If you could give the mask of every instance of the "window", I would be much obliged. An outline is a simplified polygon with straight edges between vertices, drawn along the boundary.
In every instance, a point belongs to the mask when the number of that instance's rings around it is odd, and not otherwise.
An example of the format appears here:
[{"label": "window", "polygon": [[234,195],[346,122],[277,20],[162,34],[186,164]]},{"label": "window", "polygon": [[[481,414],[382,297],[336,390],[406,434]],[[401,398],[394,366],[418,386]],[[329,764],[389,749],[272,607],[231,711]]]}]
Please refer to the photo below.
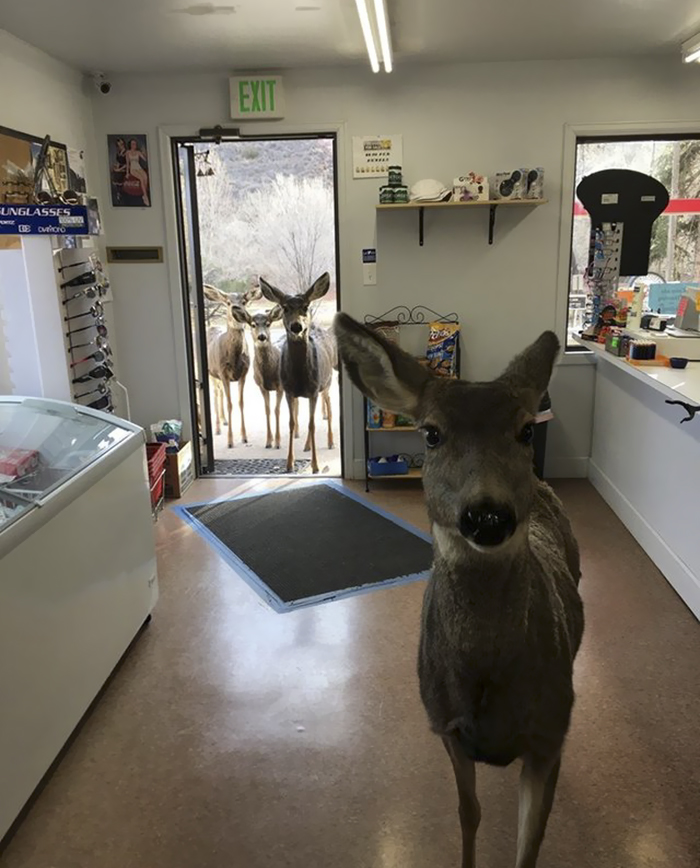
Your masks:
[{"label": "window", "polygon": [[[659,180],[669,191],[670,201],[666,210],[655,222],[652,233],[649,273],[644,275],[620,276],[618,283],[617,299],[610,299],[623,308],[630,300],[634,283],[642,279],[649,287],[647,294],[647,308],[673,314],[676,296],[680,297],[686,284],[700,282],[700,135],[645,136],[577,138],[575,188],[585,176],[606,169],[629,169],[645,173]],[[590,234],[590,219],[574,192],[567,337],[568,349],[581,349],[570,340],[587,325],[587,308],[591,295],[586,279]]]}]

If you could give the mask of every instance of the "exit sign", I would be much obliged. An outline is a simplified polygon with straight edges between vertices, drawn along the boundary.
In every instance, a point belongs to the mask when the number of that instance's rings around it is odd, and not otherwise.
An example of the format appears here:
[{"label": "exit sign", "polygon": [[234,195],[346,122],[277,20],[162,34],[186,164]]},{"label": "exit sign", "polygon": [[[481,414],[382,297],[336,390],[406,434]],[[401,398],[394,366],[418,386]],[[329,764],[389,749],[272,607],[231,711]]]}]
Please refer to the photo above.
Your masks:
[{"label": "exit sign", "polygon": [[265,76],[230,77],[231,118],[238,120],[279,119],[284,117],[284,94],[282,76]]}]

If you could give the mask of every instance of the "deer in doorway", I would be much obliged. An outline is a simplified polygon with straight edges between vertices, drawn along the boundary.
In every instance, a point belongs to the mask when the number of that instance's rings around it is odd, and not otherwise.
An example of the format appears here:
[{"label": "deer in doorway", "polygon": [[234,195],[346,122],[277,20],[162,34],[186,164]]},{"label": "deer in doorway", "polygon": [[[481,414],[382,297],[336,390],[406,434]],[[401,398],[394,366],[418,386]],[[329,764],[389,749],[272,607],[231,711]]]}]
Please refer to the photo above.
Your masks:
[{"label": "deer in doorway", "polygon": [[413,417],[425,438],[424,488],[434,541],[434,563],[424,599],[418,661],[420,692],[433,731],[441,737],[453,767],[458,791],[462,838],[462,868],[475,867],[475,841],[481,814],[476,792],[476,762],[504,766],[522,759],[516,868],[535,868],[555,792],[562,751],[574,699],[573,664],[584,630],[583,606],[577,589],[580,576],[578,547],[562,505],[549,487],[534,476],[532,442],[539,402],[546,389],[559,348],[557,337],[549,331],[514,359],[498,379],[486,384],[436,378],[403,350],[341,313],[334,323],[340,355],[354,384],[380,406]]},{"label": "deer in doorway", "polygon": [[227,322],[225,331],[215,328],[208,329],[207,338],[207,353],[209,373],[214,386],[215,428],[216,434],[220,434],[220,420],[224,417],[223,400],[225,394],[227,405],[227,448],[233,448],[231,382],[239,382],[239,406],[241,417],[241,438],[243,443],[248,443],[244,415],[244,386],[250,364],[244,327],[235,317],[233,313],[234,307],[244,307],[253,300],[260,297],[260,291],[256,286],[244,293],[225,293],[206,283],[203,288],[205,296],[210,300],[225,305]]},{"label": "deer in doorway", "polygon": [[283,393],[280,371],[281,351],[272,341],[270,329],[273,323],[282,318],[282,308],[277,305],[270,310],[251,315],[244,307],[234,306],[231,311],[238,322],[248,324],[253,337],[254,355],[253,371],[255,384],[259,387],[264,399],[267,428],[266,448],[272,448],[273,436],[270,421],[270,392],[276,392],[274,448],[279,449],[281,444],[280,431],[280,409]]},{"label": "deer in doorway", "polygon": [[333,371],[337,364],[337,352],[334,338],[328,331],[312,323],[309,309],[312,302],[323,297],[330,289],[330,276],[325,272],[306,292],[296,295],[289,295],[270,284],[261,277],[259,282],[262,293],[269,300],[280,306],[286,335],[281,351],[280,375],[282,385],[289,408],[289,446],[287,460],[287,472],[294,472],[294,435],[297,424],[298,400],[305,397],[309,402],[309,426],[305,451],[311,450],[313,474],[319,472],[315,438],[315,410],[319,395],[324,403],[327,416],[328,436],[328,449],[334,448],[330,393]]}]

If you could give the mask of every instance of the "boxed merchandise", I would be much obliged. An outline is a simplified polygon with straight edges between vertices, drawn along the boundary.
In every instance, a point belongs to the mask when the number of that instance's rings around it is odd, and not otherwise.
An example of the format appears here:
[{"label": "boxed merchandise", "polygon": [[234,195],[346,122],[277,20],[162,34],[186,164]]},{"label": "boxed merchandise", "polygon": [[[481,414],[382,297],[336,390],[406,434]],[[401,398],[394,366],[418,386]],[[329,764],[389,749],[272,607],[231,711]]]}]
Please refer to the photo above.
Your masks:
[{"label": "boxed merchandise", "polygon": [[497,173],[494,177],[491,194],[493,199],[522,199],[526,198],[527,190],[527,174],[529,170],[525,169],[517,169],[510,172]]},{"label": "boxed merchandise", "polygon": [[166,444],[166,452],[175,454],[178,450],[183,426],[181,420],[172,420],[162,420],[157,423],[151,425],[151,433],[155,442]]},{"label": "boxed merchandise", "polygon": [[378,457],[368,459],[368,469],[371,476],[402,475],[408,474],[410,468],[407,460],[399,455],[391,455],[393,456]]},{"label": "boxed merchandise", "polygon": [[195,474],[192,446],[191,441],[185,441],[177,453],[167,453],[165,463],[165,497],[174,499],[180,497],[194,480]]},{"label": "boxed merchandise", "polygon": [[485,176],[474,172],[470,172],[465,175],[456,177],[453,182],[453,201],[487,201],[489,198],[489,182]]},{"label": "boxed merchandise", "polygon": [[36,470],[39,464],[40,456],[38,450],[31,450],[3,447],[0,446],[0,474],[13,479],[24,476]]},{"label": "boxed merchandise", "polygon": [[526,181],[527,183],[526,198],[531,199],[542,199],[544,196],[544,170],[541,166],[527,171]]},{"label": "boxed merchandise", "polygon": [[366,423],[368,428],[373,429],[377,429],[382,427],[382,410],[368,398],[367,405],[367,418]]},{"label": "boxed merchandise", "polygon": [[426,354],[428,366],[431,371],[439,376],[452,377],[456,376],[457,350],[457,344],[459,339],[460,325],[455,323],[431,322],[429,326],[430,330]]}]

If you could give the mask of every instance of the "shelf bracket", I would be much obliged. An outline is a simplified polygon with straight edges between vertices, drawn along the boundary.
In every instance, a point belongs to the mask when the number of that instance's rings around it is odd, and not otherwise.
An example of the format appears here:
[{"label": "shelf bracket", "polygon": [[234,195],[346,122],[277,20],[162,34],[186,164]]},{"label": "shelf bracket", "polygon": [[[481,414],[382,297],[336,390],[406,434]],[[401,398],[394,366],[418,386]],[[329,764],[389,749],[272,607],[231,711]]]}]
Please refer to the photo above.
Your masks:
[{"label": "shelf bracket", "polygon": [[419,211],[419,245],[424,247],[424,208],[420,206]]},{"label": "shelf bracket", "polygon": [[495,225],[496,211],[497,205],[493,204],[489,208],[489,224],[488,241],[489,245],[493,244],[494,229]]}]

